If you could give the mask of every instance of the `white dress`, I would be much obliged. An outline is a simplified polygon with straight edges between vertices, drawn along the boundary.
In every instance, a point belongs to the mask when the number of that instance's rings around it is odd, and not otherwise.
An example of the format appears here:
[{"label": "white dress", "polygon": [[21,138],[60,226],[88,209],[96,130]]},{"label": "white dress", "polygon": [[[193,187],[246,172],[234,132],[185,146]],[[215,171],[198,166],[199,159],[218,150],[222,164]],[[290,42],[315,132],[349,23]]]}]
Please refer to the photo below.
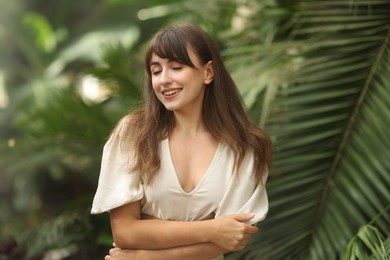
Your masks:
[{"label": "white dress", "polygon": [[[233,174],[234,154],[228,146],[220,143],[209,167],[195,189],[188,193],[183,190],[176,175],[170,152],[168,139],[161,141],[161,167],[151,184],[145,186],[138,172],[129,172],[128,157],[122,149],[119,141],[120,137],[113,135],[104,146],[101,169],[97,191],[94,198],[91,213],[94,214],[101,213],[128,203],[141,200],[141,212],[156,218],[166,220],[189,221],[201,220],[213,215],[217,216],[241,213],[255,213],[255,217],[250,220],[248,224],[254,224],[264,219],[268,211],[268,200],[265,187],[255,181],[253,170],[254,163],[253,154],[248,152],[242,163],[238,174]],[[215,259],[223,259],[222,255]]]}]

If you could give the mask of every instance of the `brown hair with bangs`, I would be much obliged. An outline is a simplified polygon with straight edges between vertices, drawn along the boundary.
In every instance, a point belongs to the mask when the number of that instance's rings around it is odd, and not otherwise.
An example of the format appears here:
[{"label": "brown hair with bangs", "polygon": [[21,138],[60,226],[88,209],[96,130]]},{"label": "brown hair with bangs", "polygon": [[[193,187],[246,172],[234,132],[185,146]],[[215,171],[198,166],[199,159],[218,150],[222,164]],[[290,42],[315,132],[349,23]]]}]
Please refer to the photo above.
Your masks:
[{"label": "brown hair with bangs", "polygon": [[272,148],[270,139],[265,132],[250,121],[246,113],[236,86],[224,64],[216,46],[208,34],[196,25],[188,24],[179,24],[160,30],[150,41],[145,54],[145,64],[146,74],[144,92],[144,106],[140,109],[127,115],[115,129],[123,129],[131,151],[134,157],[131,169],[141,173],[147,182],[151,181],[160,168],[160,143],[174,127],[174,116],[172,111],[168,111],[157,98],[152,87],[150,64],[152,55],[155,54],[162,58],[166,58],[195,68],[188,54],[188,47],[196,54],[199,60],[204,65],[211,60],[214,67],[214,79],[205,90],[205,94],[202,113],[206,126],[212,135],[220,142],[228,145],[233,151],[235,155],[235,169],[239,168],[248,149],[254,152],[255,166],[255,174],[257,181],[261,182],[263,178],[271,167]]}]

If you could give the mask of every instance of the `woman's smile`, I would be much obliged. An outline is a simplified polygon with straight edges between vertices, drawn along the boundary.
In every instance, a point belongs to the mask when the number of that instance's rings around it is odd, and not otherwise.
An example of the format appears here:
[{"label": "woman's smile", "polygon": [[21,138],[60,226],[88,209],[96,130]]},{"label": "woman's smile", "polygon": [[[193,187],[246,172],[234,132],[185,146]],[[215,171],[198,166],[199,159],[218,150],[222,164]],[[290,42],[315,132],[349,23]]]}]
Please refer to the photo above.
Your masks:
[{"label": "woman's smile", "polygon": [[164,91],[163,90],[163,95],[167,97],[171,97],[171,98],[175,96],[183,89],[181,88],[177,88],[179,89],[171,89]]}]

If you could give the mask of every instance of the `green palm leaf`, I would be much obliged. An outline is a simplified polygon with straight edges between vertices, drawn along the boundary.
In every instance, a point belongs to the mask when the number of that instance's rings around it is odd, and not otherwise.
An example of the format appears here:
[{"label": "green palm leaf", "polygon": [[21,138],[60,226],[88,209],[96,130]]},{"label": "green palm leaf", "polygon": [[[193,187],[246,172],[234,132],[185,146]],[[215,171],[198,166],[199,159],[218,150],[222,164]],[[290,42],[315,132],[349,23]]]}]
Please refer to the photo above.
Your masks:
[{"label": "green palm leaf", "polygon": [[[301,1],[292,21],[291,41],[279,43],[285,46],[284,54],[279,46],[273,47],[260,62],[253,60],[258,69],[265,68],[265,73],[256,80],[262,84],[254,85],[243,79],[243,96],[254,116],[263,124],[274,140],[274,166],[269,182],[270,212],[265,222],[260,226],[261,232],[254,237],[246,251],[230,255],[228,259],[338,259],[358,229],[369,222],[381,212],[383,216],[375,222],[375,227],[386,237],[390,235],[389,213],[382,210],[390,205],[390,174],[389,153],[390,139],[388,135],[390,128],[390,6],[388,1],[351,2],[347,1]],[[257,55],[249,51],[242,56],[247,57]]]},{"label": "green palm leaf", "polygon": [[348,244],[347,248],[342,257],[342,259],[371,259],[386,260],[390,259],[390,250],[386,247],[383,235],[379,231],[377,228],[369,224],[359,229],[359,232],[351,240]]}]

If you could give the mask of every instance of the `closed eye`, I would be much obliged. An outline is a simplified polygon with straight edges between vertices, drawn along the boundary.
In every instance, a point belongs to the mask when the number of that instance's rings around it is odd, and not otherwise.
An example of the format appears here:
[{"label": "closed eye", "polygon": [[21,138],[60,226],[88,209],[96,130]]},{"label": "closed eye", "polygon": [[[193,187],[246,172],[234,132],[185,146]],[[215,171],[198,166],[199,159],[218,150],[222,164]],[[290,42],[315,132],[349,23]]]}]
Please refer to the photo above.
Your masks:
[{"label": "closed eye", "polygon": [[157,75],[161,73],[161,70],[155,70],[157,71],[152,71],[152,75],[156,76]]},{"label": "closed eye", "polygon": [[170,63],[170,67],[174,70],[181,70],[183,68],[183,64],[180,63],[175,61],[173,61]]}]

